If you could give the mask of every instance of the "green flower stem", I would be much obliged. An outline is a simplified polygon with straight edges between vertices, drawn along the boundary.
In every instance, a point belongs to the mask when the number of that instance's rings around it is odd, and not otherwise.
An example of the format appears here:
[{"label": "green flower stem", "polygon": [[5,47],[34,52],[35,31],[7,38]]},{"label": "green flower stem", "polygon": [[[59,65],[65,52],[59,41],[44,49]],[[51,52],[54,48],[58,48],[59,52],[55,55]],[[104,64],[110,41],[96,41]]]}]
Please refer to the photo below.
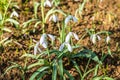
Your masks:
[{"label": "green flower stem", "polygon": [[43,30],[42,28],[44,34],[45,32],[45,23],[44,10],[44,0],[41,0],[41,8],[42,20],[42,26]]},{"label": "green flower stem", "polygon": [[85,75],[84,77],[85,74],[86,76],[86,72],[88,68],[88,66],[91,60],[91,58],[89,58],[89,59],[86,66],[83,76],[81,80],[84,80]]},{"label": "green flower stem", "polygon": [[8,4],[5,9],[5,12],[4,12],[2,24],[3,24],[7,13],[7,11],[12,0],[10,0]]},{"label": "green flower stem", "polygon": [[47,53],[49,58],[49,62],[51,62],[50,57],[50,52],[48,47],[47,49]]},{"label": "green flower stem", "polygon": [[1,30],[0,35],[1,36],[0,39],[1,41],[3,36],[2,33],[3,35],[3,30],[2,29],[4,26],[3,25],[6,17],[7,11],[12,0],[10,0],[5,9],[5,10],[2,21],[0,23],[0,32]]}]

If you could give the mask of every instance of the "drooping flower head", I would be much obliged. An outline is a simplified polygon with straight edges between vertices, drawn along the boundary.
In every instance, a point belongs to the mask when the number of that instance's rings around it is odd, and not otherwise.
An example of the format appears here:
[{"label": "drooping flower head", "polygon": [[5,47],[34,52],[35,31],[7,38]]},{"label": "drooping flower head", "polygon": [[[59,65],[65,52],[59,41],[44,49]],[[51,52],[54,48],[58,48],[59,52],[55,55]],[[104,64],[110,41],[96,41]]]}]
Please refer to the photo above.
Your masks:
[{"label": "drooping flower head", "polygon": [[93,44],[95,44],[97,39],[100,40],[101,40],[100,36],[96,34],[92,34],[90,38],[90,40],[91,40]]},{"label": "drooping flower head", "polygon": [[72,46],[68,43],[66,42],[64,42],[64,44],[63,42],[59,48],[59,51],[62,51],[64,49],[65,45],[69,51],[72,52],[73,50]]},{"label": "drooping flower head", "polygon": [[11,14],[10,17],[11,19],[13,16],[18,17],[19,17],[18,13],[14,10]]},{"label": "drooping flower head", "polygon": [[65,18],[65,24],[67,25],[70,20],[73,20],[75,22],[79,21],[74,17],[75,16],[69,15]]},{"label": "drooping flower head", "polygon": [[45,6],[52,7],[52,3],[48,0],[45,0],[44,5]]},{"label": "drooping flower head", "polygon": [[65,42],[69,42],[72,36],[77,40],[79,40],[79,38],[77,34],[73,32],[69,32],[66,37],[65,40]]},{"label": "drooping flower head", "polygon": [[107,36],[106,41],[107,45],[109,43],[111,39],[110,36]]},{"label": "drooping flower head", "polygon": [[58,18],[54,13],[51,17],[50,15],[49,21],[53,20],[51,21],[56,22],[58,21]]}]

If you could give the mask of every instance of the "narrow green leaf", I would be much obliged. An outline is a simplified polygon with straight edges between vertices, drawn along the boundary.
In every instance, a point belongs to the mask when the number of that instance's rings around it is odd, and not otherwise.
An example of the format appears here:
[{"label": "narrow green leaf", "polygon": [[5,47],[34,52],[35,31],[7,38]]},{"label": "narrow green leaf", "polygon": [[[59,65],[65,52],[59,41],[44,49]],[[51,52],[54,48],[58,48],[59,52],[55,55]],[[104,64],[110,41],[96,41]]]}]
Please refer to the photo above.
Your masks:
[{"label": "narrow green leaf", "polygon": [[5,71],[3,75],[4,75],[10,70],[14,68],[18,68],[20,66],[18,65],[13,65],[9,67],[5,70]]},{"label": "narrow green leaf", "polygon": [[69,80],[75,80],[73,76],[66,70],[65,69],[63,70],[65,74],[69,77]]},{"label": "narrow green leaf", "polygon": [[35,80],[35,76],[36,78],[37,76],[38,75],[42,72],[50,68],[47,66],[45,66],[38,69],[38,70],[33,73],[29,80]]},{"label": "narrow green leaf", "polygon": [[39,21],[35,23],[34,27],[36,28],[38,25],[39,23],[40,25],[41,21]]},{"label": "narrow green leaf", "polygon": [[9,22],[14,24],[16,28],[18,28],[19,22],[13,19],[9,18],[5,20],[7,21],[5,22]]},{"label": "narrow green leaf", "polygon": [[30,57],[31,58],[36,59],[37,56],[32,54],[23,54],[20,58],[26,57]]},{"label": "narrow green leaf", "polygon": [[2,14],[0,12],[0,22],[2,19]]},{"label": "narrow green leaf", "polygon": [[28,66],[27,68],[28,70],[36,66],[39,66],[44,64],[44,60],[42,58],[41,60]]},{"label": "narrow green leaf", "polygon": [[61,79],[59,80],[62,80],[64,76],[63,73],[63,63],[61,58],[58,62],[59,69],[60,77]]},{"label": "narrow green leaf", "polygon": [[81,51],[76,54],[72,55],[72,58],[79,57],[83,57],[90,58],[95,61],[101,64],[102,64],[98,57],[95,53],[90,50],[85,49]]},{"label": "narrow green leaf", "polygon": [[2,29],[2,30],[8,32],[12,32],[9,28],[5,27],[3,28]]},{"label": "narrow green leaf", "polygon": [[55,63],[57,62],[53,63],[53,67],[52,76],[52,80],[56,80],[57,76],[57,63]]},{"label": "narrow green leaf", "polygon": [[97,76],[92,79],[93,80],[113,80],[115,79],[105,76]]},{"label": "narrow green leaf", "polygon": [[49,72],[45,71],[42,71],[44,72],[41,72],[38,76],[36,80],[41,80],[43,76],[47,73]]},{"label": "narrow green leaf", "polygon": [[99,68],[99,65],[100,64],[96,65],[94,73],[94,76],[96,76]]},{"label": "narrow green leaf", "polygon": [[37,18],[37,11],[40,4],[38,2],[34,2],[34,10],[35,18]]},{"label": "narrow green leaf", "polygon": [[0,45],[1,44],[8,40],[10,38],[6,37],[8,38],[4,38],[4,39],[0,41]]},{"label": "narrow green leaf", "polygon": [[78,66],[76,62],[77,61],[72,60],[72,61],[74,65],[74,66],[80,75],[81,79],[82,78],[82,74],[79,67]]},{"label": "narrow green leaf", "polygon": [[24,29],[25,28],[30,24],[30,23],[38,20],[39,19],[31,19],[27,21],[22,24]]},{"label": "narrow green leaf", "polygon": [[57,12],[63,14],[65,17],[66,15],[62,10],[58,10],[54,8],[52,8],[52,9],[48,11],[45,17],[45,23],[47,21],[48,17],[52,14],[56,13]]},{"label": "narrow green leaf", "polygon": [[109,80],[115,80],[113,78],[109,77],[105,76],[107,77],[105,77],[102,79]]}]

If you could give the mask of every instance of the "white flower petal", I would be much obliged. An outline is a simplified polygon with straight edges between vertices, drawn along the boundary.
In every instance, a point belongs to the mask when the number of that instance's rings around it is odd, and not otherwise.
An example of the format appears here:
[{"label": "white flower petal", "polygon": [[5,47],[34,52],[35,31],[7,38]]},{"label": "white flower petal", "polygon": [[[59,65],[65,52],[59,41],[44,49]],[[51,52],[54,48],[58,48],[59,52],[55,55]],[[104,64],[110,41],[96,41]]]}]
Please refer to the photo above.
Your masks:
[{"label": "white flower petal", "polygon": [[50,22],[53,18],[53,16],[50,16],[49,20]]},{"label": "white flower petal", "polygon": [[39,52],[43,52],[42,51],[39,47],[38,50]]},{"label": "white flower petal", "polygon": [[40,39],[40,44],[44,43],[46,40],[47,35],[45,33],[43,34],[42,35]]},{"label": "white flower petal", "polygon": [[44,6],[47,6],[52,7],[52,5],[50,1],[48,0],[47,0],[44,2]]},{"label": "white flower petal", "polygon": [[18,13],[15,11],[14,10],[10,16],[11,19],[13,16],[19,17]]},{"label": "white flower petal", "polygon": [[56,22],[58,21],[58,17],[57,16],[53,14],[54,15],[50,16],[49,21],[53,20],[51,21]]},{"label": "white flower petal", "polygon": [[74,17],[72,17],[74,22],[77,22],[78,21],[76,17],[72,16]]},{"label": "white flower petal", "polygon": [[73,50],[73,49],[69,43],[66,43],[66,45],[69,51],[72,52]]},{"label": "white flower petal", "polygon": [[66,37],[65,40],[65,42],[69,42],[72,35],[72,32],[69,32]]},{"label": "white flower petal", "polygon": [[79,40],[79,38],[77,34],[75,33],[73,33],[74,38],[77,40]]},{"label": "white flower petal", "polygon": [[53,41],[55,40],[55,36],[51,35],[52,34],[47,34],[49,38]]},{"label": "white flower petal", "polygon": [[65,45],[65,43],[64,43],[60,45],[59,50],[60,51],[62,51]]},{"label": "white flower petal", "polygon": [[106,39],[107,45],[110,41],[110,37],[108,35]]},{"label": "white flower petal", "polygon": [[98,40],[101,40],[100,36],[98,34],[97,36]]},{"label": "white flower petal", "polygon": [[48,44],[46,40],[45,42],[41,44],[44,48],[48,48],[47,47]]},{"label": "white flower petal", "polygon": [[39,43],[38,41],[34,47],[34,55],[38,54],[37,53],[37,51],[39,44]]},{"label": "white flower petal", "polygon": [[55,15],[53,15],[53,21],[56,22],[58,21],[58,17]]},{"label": "white flower petal", "polygon": [[90,38],[94,45],[96,42],[96,34],[93,34],[93,36],[92,34]]},{"label": "white flower petal", "polygon": [[72,20],[72,16],[70,14],[69,16],[65,18],[65,22],[66,26],[67,24],[70,20],[71,18]]},{"label": "white flower petal", "polygon": [[45,48],[47,48],[47,44],[48,44],[46,39],[47,35],[47,34],[44,33],[44,35],[43,33],[40,39],[40,45],[41,45]]}]

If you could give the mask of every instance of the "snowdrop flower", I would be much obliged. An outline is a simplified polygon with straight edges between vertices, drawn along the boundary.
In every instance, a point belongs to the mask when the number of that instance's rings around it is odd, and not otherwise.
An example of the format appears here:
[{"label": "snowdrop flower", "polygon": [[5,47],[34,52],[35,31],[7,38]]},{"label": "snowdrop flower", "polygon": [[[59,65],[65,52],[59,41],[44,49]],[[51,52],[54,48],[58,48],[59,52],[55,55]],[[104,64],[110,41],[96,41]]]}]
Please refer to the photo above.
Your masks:
[{"label": "snowdrop flower", "polygon": [[61,45],[59,49],[59,51],[62,51],[64,49],[65,45],[69,51],[72,52],[73,50],[73,49],[69,43],[65,42],[62,44]]},{"label": "snowdrop flower", "polygon": [[109,43],[111,39],[110,40],[110,36],[107,36],[106,40],[107,44]]},{"label": "snowdrop flower", "polygon": [[47,47],[48,44],[46,38],[47,36],[48,35],[44,33],[44,35],[43,33],[40,39],[40,46],[41,44],[44,48],[48,48]]},{"label": "snowdrop flower", "polygon": [[51,35],[52,34],[47,34],[49,38],[50,38],[52,42],[55,41],[55,36]]},{"label": "snowdrop flower", "polygon": [[50,34],[44,34],[46,33],[42,34],[41,38],[40,39],[40,45],[41,45],[45,48],[47,48],[48,44],[47,40],[47,36],[52,40],[50,41],[54,42],[55,38],[56,37]]},{"label": "snowdrop flower", "polygon": [[11,14],[10,17],[11,18],[14,16],[19,17],[18,13],[14,10]]},{"label": "snowdrop flower", "polygon": [[65,42],[69,42],[71,37],[74,36],[75,39],[78,40],[79,40],[79,39],[78,35],[73,32],[69,32],[66,37],[65,40]]},{"label": "snowdrop flower", "polygon": [[44,6],[47,6],[52,7],[52,5],[50,1],[48,0],[47,0],[44,2]]},{"label": "snowdrop flower", "polygon": [[66,17],[65,20],[65,24],[67,24],[70,20],[74,20],[72,21],[77,22],[77,20],[74,16],[70,15]]},{"label": "snowdrop flower", "polygon": [[96,34],[92,34],[94,35],[91,35],[90,39],[94,45],[96,43],[96,39],[101,40],[100,36]]},{"label": "snowdrop flower", "polygon": [[36,55],[38,51],[41,52],[42,52],[40,48],[39,49],[39,45],[40,43],[38,41],[34,47],[34,55]]},{"label": "snowdrop flower", "polygon": [[53,14],[54,15],[50,16],[49,21],[53,20],[51,21],[56,22],[58,21],[58,17],[57,16]]}]

